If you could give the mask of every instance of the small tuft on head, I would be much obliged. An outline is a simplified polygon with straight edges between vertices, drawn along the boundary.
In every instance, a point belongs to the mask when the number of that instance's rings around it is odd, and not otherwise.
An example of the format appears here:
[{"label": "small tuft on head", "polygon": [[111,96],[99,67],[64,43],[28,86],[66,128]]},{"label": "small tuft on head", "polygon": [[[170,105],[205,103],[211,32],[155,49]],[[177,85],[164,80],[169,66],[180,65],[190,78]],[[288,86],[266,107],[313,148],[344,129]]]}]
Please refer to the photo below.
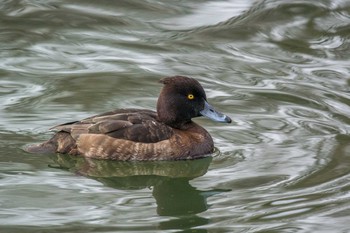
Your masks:
[{"label": "small tuft on head", "polygon": [[164,78],[159,81],[159,82],[164,84],[165,85],[163,90],[168,90],[166,91],[170,93],[169,91],[170,89],[174,91],[179,93],[180,92],[187,94],[195,94],[203,96],[205,100],[206,98],[205,91],[201,85],[196,79],[184,76],[178,76],[173,76]]},{"label": "small tuft on head", "polygon": [[159,80],[159,82],[166,85],[169,84],[174,84],[172,85],[181,84],[185,84],[200,85],[198,81],[192,78],[191,78],[184,76],[177,75],[177,76],[166,77]]}]

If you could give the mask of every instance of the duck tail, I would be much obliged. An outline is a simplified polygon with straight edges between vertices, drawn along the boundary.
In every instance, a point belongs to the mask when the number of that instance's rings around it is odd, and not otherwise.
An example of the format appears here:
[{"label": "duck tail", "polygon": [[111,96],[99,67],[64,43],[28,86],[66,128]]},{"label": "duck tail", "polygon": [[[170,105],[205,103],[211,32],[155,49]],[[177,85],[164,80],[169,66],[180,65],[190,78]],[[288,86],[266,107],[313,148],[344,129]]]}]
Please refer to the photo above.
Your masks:
[{"label": "duck tail", "polygon": [[38,154],[55,153],[57,150],[57,144],[53,143],[53,141],[51,140],[47,141],[42,143],[32,144],[25,147],[24,149],[26,152]]},{"label": "duck tail", "polygon": [[24,148],[24,150],[30,153],[37,153],[41,154],[50,153],[63,153],[76,154],[76,141],[72,138],[70,134],[66,132],[61,131],[57,133],[51,138],[51,139],[45,142],[37,144],[33,144],[28,146]]}]

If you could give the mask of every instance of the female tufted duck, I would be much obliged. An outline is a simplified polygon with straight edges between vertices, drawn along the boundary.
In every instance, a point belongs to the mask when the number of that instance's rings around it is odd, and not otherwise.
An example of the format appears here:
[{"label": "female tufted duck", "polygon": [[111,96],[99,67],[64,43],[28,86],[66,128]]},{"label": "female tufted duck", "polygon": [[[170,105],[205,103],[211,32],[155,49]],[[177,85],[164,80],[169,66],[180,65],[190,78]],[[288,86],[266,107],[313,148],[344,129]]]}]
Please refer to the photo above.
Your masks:
[{"label": "female tufted duck", "polygon": [[144,109],[121,109],[90,117],[83,120],[64,124],[51,128],[58,131],[51,139],[43,143],[29,146],[26,150],[33,153],[67,153],[73,155],[80,155],[91,158],[117,160],[164,160],[193,159],[203,157],[213,152],[214,147],[212,138],[206,130],[191,120],[193,117],[205,116],[215,121],[230,123],[231,119],[227,116],[217,111],[207,103],[205,91],[197,80],[182,76],[166,77],[159,81],[164,84],[157,103],[157,112]]}]

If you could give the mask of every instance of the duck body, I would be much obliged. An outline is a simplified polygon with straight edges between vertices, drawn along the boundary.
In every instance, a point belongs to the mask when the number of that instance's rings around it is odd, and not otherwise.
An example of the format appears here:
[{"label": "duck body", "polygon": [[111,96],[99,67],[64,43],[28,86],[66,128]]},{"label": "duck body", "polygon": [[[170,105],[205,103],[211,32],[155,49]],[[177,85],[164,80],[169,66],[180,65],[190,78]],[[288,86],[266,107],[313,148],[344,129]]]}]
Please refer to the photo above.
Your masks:
[{"label": "duck body", "polygon": [[230,123],[231,119],[213,109],[206,101],[205,93],[198,81],[182,76],[175,76],[160,80],[164,85],[157,103],[157,112],[145,109],[120,109],[108,112],[81,120],[52,127],[58,132],[49,140],[40,144],[29,146],[26,150],[33,153],[59,153],[75,155],[80,155],[91,158],[115,160],[168,160],[193,159],[206,156],[213,152],[214,144],[211,136],[206,130],[191,120],[192,118],[204,115],[215,120]]}]

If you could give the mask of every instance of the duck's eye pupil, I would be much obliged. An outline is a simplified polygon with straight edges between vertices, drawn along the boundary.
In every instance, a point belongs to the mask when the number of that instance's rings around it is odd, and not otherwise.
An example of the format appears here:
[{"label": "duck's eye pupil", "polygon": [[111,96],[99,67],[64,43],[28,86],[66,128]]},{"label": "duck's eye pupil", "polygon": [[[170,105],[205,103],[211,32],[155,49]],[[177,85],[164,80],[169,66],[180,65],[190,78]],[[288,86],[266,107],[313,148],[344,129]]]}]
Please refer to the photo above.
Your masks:
[{"label": "duck's eye pupil", "polygon": [[190,100],[193,100],[194,99],[194,95],[192,94],[188,94],[187,98]]}]

